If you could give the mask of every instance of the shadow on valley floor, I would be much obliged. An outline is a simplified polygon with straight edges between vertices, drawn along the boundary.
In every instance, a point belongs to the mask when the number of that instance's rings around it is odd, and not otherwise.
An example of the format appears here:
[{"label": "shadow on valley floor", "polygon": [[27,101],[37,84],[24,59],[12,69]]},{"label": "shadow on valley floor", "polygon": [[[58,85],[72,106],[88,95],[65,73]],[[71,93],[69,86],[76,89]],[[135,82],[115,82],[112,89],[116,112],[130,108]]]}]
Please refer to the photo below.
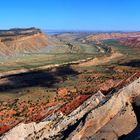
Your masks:
[{"label": "shadow on valley floor", "polygon": [[3,92],[13,90],[21,89],[29,87],[46,87],[50,88],[54,86],[54,84],[61,82],[59,81],[64,81],[66,77],[72,75],[70,76],[75,76],[79,74],[78,72],[74,70],[69,66],[64,66],[62,67],[61,67],[51,70],[32,72],[27,73],[23,74],[19,74],[11,76],[8,76],[7,78],[9,82],[3,83],[0,84],[0,92]]},{"label": "shadow on valley floor", "polygon": [[120,65],[125,66],[138,67],[140,67],[140,60],[131,60],[131,61],[120,64]]}]

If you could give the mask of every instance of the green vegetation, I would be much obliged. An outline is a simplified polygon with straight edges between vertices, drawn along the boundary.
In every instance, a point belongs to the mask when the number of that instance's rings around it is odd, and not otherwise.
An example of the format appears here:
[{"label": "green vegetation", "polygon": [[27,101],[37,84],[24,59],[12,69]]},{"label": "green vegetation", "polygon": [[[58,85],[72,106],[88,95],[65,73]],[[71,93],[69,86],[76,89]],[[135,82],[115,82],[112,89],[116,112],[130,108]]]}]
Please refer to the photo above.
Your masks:
[{"label": "green vegetation", "polygon": [[140,51],[137,49],[136,49],[126,46],[120,44],[119,41],[113,40],[108,40],[103,42],[108,46],[111,46],[118,49],[120,52],[128,56],[132,57],[136,56],[134,57],[139,57],[140,55]]}]

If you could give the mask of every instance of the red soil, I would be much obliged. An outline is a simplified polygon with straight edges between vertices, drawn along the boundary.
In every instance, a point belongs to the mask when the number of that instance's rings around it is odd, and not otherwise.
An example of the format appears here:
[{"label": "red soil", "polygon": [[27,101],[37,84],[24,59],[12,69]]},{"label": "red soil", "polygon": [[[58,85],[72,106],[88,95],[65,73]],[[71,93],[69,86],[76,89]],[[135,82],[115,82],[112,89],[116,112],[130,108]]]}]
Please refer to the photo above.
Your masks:
[{"label": "red soil", "polygon": [[66,115],[70,113],[83,103],[89,96],[90,95],[80,95],[78,96],[71,101],[60,108],[59,111],[63,113],[63,114],[67,114]]}]

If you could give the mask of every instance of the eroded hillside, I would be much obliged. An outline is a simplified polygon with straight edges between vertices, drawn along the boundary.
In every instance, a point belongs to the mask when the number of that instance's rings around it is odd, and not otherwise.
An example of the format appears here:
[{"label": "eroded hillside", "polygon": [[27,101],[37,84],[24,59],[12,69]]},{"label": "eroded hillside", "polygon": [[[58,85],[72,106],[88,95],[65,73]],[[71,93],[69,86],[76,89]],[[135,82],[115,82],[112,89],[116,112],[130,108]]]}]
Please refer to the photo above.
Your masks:
[{"label": "eroded hillside", "polygon": [[23,53],[32,52],[37,50],[48,45],[48,43],[46,35],[41,32],[41,30],[34,28],[30,28],[28,29],[18,29],[2,30],[0,32],[0,54],[3,55],[15,55],[17,53]]},{"label": "eroded hillside", "polygon": [[134,36],[136,37],[130,37],[120,43],[124,44],[123,45],[132,47],[133,48],[140,48],[140,37],[138,36]]},{"label": "eroded hillside", "polygon": [[139,36],[140,34],[139,32],[135,32],[123,33],[119,32],[121,33],[117,32],[119,33],[111,32],[113,33],[100,33],[87,36],[83,41],[84,42],[88,42],[99,41],[113,39],[122,39],[135,36]]}]

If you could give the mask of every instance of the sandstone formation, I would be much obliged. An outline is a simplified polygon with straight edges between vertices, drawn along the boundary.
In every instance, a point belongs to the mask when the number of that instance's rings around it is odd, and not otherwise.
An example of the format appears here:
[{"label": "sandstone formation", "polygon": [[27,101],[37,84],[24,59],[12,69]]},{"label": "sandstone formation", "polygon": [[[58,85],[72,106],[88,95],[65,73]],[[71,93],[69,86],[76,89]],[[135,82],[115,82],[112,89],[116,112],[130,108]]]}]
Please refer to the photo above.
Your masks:
[{"label": "sandstone formation", "polygon": [[4,30],[0,30],[0,55],[12,55],[18,53],[26,53],[35,51],[43,47],[46,47],[48,43],[46,35],[41,32],[41,30],[34,28],[30,28],[26,29],[16,29]]},{"label": "sandstone formation", "polygon": [[132,32],[128,33],[102,33],[90,35],[86,37],[83,41],[84,42],[91,42],[104,40],[115,39],[121,39],[135,36],[139,36],[140,34],[139,32]]},{"label": "sandstone formation", "polygon": [[76,109],[70,113],[71,114],[66,115],[61,112],[59,112],[45,118],[42,122],[25,124],[22,123],[12,129],[1,137],[2,140],[30,140],[34,139],[45,140],[59,140],[63,139],[72,140],[100,140],[104,139],[109,140],[117,140],[120,136],[125,135],[131,132],[137,125],[137,118],[132,106],[133,100],[136,97],[140,95],[140,78],[130,84],[116,92],[111,95],[104,96],[100,91],[90,97],[82,104]]}]

